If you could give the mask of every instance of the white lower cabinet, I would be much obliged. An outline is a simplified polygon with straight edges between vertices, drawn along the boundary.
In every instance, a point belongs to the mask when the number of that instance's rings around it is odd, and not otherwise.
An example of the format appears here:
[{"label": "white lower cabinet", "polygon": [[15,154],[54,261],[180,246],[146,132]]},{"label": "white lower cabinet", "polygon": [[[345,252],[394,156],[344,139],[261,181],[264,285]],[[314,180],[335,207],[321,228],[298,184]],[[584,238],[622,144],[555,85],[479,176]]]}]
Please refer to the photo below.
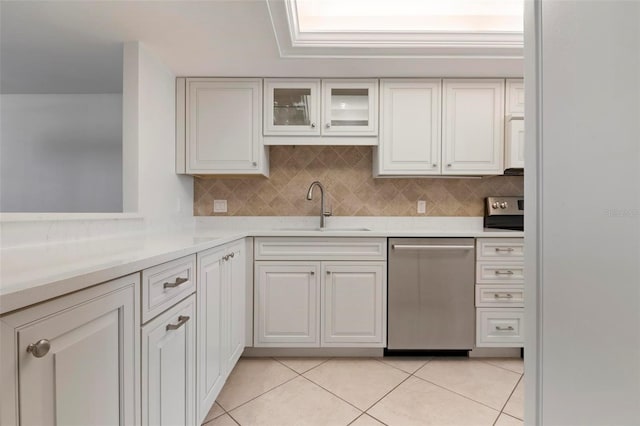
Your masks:
[{"label": "white lower cabinet", "polygon": [[291,263],[274,261],[255,262],[255,307],[256,311],[254,324],[255,346],[298,347],[319,347],[319,324],[318,320],[320,305],[320,267],[319,262],[299,262]]},{"label": "white lower cabinet", "polygon": [[323,307],[322,314],[322,346],[382,346],[385,342],[384,338],[386,326],[384,311],[386,307],[386,271],[384,262],[322,262],[323,273],[322,294]]},{"label": "white lower cabinet", "polygon": [[477,332],[476,347],[523,347],[524,343],[523,328],[524,312],[523,308],[477,308],[476,322]]},{"label": "white lower cabinet", "polygon": [[485,238],[477,239],[476,262],[476,347],[522,347],[524,343],[523,330],[524,290],[524,243],[522,238]]},{"label": "white lower cabinet", "polygon": [[142,327],[142,417],[142,425],[195,425],[196,406],[195,389],[195,366],[196,362],[195,319],[196,310],[194,293],[187,298]]},{"label": "white lower cabinet", "polygon": [[[335,248],[354,247],[354,241],[349,239],[333,239],[256,238],[254,314],[254,347],[384,347],[386,343],[386,239],[370,239],[357,243],[382,248],[375,252],[358,250],[341,252],[344,260],[313,260],[331,256],[335,259],[333,252],[325,250],[328,244]],[[279,257],[262,249],[268,244],[280,247],[300,247],[301,251],[308,260],[270,260]]]},{"label": "white lower cabinet", "polygon": [[198,348],[197,373],[197,424],[201,423],[224,385],[226,378],[244,350],[245,332],[245,294],[246,290],[244,240],[202,252],[197,255],[198,272],[197,289],[198,308],[197,321],[197,344]]},{"label": "white lower cabinet", "polygon": [[[0,321],[2,326],[1,339],[2,403],[0,409],[0,423],[4,425],[43,425],[47,424],[70,425],[129,425],[138,423],[139,383],[139,316],[140,274],[134,274],[4,316]],[[6,386],[12,382],[16,386]]]}]

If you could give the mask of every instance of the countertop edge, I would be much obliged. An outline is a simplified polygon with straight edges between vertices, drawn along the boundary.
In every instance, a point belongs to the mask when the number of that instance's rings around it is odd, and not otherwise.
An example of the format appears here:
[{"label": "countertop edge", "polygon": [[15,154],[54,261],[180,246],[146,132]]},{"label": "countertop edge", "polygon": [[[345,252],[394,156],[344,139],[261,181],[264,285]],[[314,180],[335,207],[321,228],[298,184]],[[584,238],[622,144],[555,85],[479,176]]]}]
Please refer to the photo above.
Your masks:
[{"label": "countertop edge", "polygon": [[[68,277],[62,277],[49,281],[43,278],[41,282],[36,282],[23,288],[12,291],[8,288],[9,292],[0,295],[0,316],[58,297],[88,288],[121,277],[140,272],[144,269],[182,257],[213,248],[248,237],[356,237],[365,238],[414,237],[418,238],[441,237],[494,238],[524,238],[524,231],[473,231],[383,230],[361,231],[338,231],[298,230],[294,231],[274,230],[253,230],[251,231],[235,231],[231,234],[218,237],[214,237],[210,240],[195,243],[190,246],[168,251],[164,250],[149,256],[118,265],[99,265],[88,271],[77,274],[70,273]],[[210,229],[205,233],[215,233],[216,229]]]}]

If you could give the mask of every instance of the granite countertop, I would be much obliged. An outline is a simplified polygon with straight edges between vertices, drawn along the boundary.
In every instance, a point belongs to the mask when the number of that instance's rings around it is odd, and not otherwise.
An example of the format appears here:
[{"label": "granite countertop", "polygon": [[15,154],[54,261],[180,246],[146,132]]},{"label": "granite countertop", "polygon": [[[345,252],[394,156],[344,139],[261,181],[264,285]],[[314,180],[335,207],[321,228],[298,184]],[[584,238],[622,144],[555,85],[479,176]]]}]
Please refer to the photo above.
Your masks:
[{"label": "granite countertop", "polygon": [[270,228],[252,229],[237,226],[211,227],[202,224],[193,229],[163,234],[142,234],[123,237],[38,245],[26,247],[3,248],[0,253],[1,266],[0,273],[0,315],[5,313],[116,278],[140,271],[152,266],[249,236],[324,237],[490,237],[519,238],[524,236],[524,232],[495,230],[487,231],[479,227],[459,229],[452,227],[448,229],[419,228],[377,229],[374,225],[367,231],[352,230],[350,226],[335,227],[322,231],[306,226],[292,226],[288,228],[280,223]]}]

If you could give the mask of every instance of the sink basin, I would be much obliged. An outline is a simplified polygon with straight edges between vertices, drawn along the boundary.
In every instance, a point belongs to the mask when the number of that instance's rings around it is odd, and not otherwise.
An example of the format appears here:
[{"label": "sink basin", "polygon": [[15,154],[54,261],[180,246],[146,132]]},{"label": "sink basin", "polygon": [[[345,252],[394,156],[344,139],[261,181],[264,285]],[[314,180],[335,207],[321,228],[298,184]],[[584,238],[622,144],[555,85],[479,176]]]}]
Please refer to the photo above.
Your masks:
[{"label": "sink basin", "polygon": [[311,228],[305,227],[300,227],[296,228],[292,227],[293,228],[277,228],[276,231],[310,231],[333,232],[362,232],[371,231],[371,229],[362,227],[352,227],[330,228],[326,228],[322,229],[318,227]]}]

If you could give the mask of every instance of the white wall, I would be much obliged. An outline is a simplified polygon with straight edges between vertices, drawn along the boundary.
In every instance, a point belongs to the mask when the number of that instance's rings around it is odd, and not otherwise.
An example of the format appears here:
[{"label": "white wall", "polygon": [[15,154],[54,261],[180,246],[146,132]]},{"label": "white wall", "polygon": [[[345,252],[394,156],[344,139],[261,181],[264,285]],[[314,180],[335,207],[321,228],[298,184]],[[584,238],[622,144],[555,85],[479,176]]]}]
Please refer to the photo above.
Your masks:
[{"label": "white wall", "polygon": [[[175,75],[160,61],[137,42],[125,44],[125,71],[138,72],[138,79],[133,79],[125,75],[125,91],[137,84],[137,98],[125,94],[125,111],[138,119],[131,123],[133,130],[125,125],[125,193],[130,193],[131,189],[127,185],[137,186],[137,211],[144,216],[147,229],[179,225],[193,219],[193,178],[189,176],[177,175],[175,169]],[[137,133],[137,142],[127,139],[127,132]],[[126,176],[134,176],[130,181]]]},{"label": "white wall", "polygon": [[6,212],[122,212],[122,95],[118,94],[28,94],[13,94],[0,96],[1,137],[0,194],[0,210]]},{"label": "white wall", "polygon": [[[527,266],[536,270],[527,276],[528,297],[537,295],[537,306],[527,304],[528,313],[538,311],[537,323],[526,328],[529,333],[525,353],[536,353],[537,362],[526,361],[527,376],[537,372],[538,381],[528,376],[527,399],[536,397],[535,382],[541,391],[537,408],[527,403],[527,423],[551,425],[640,425],[640,24],[640,1],[597,1],[537,0],[528,13],[537,13],[535,27],[539,34],[534,64],[529,59],[525,77],[529,96],[533,87],[537,88],[537,104],[527,104],[527,129],[537,126],[537,145],[527,152],[527,171],[537,164],[537,177],[529,176],[526,183],[527,213],[538,215],[527,219]],[[529,122],[531,108],[540,108],[539,122]],[[538,202],[534,211],[529,200]]]}]

